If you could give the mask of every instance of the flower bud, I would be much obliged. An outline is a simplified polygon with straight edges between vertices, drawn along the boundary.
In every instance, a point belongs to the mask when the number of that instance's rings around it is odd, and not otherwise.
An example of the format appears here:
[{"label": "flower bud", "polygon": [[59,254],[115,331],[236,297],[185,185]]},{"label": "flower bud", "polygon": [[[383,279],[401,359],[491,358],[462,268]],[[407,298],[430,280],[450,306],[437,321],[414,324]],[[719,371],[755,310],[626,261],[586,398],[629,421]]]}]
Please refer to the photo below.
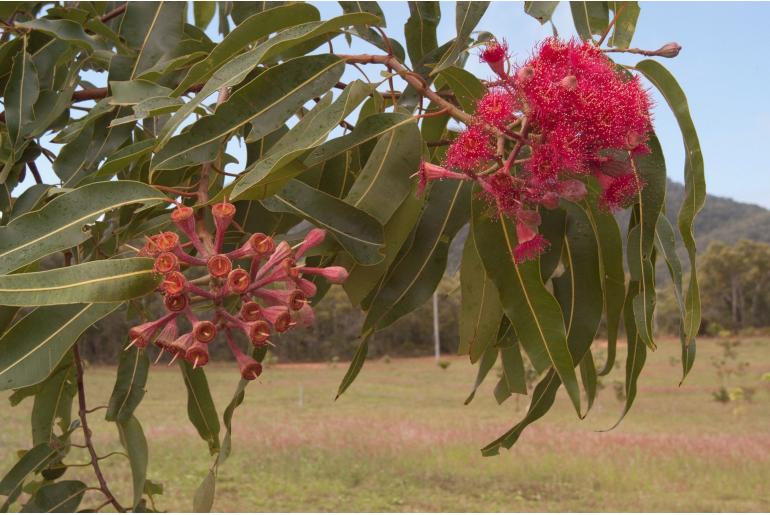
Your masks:
[{"label": "flower bud", "polygon": [[303,304],[303,306],[295,313],[294,317],[297,322],[298,326],[303,327],[310,327],[314,324],[315,320],[315,316],[314,311],[308,304]]},{"label": "flower bud", "polygon": [[273,238],[262,233],[255,233],[249,238],[248,243],[253,253],[260,255],[263,255],[271,253],[275,250],[276,246]]},{"label": "flower bud", "polygon": [[176,233],[169,231],[165,231],[156,236],[156,243],[160,251],[166,252],[170,252],[177,248],[179,244],[179,237]]},{"label": "flower bud", "polygon": [[194,368],[201,366],[205,366],[209,360],[209,355],[206,343],[194,339],[193,342],[187,349],[185,353],[185,360],[192,363]]},{"label": "flower bud", "polygon": [[259,320],[248,325],[248,330],[247,334],[251,343],[255,346],[261,346],[267,341],[270,335],[270,326],[265,320]]},{"label": "flower bud", "polygon": [[323,268],[311,267],[302,267],[298,270],[302,273],[320,275],[333,284],[342,284],[348,279],[348,272],[344,267],[338,266],[331,266]]},{"label": "flower bud", "polygon": [[164,304],[167,309],[172,312],[178,312],[183,311],[187,307],[188,303],[188,298],[185,294],[173,295],[168,294],[164,296]]},{"label": "flower bud", "polygon": [[230,271],[227,277],[227,287],[230,292],[240,294],[247,291],[251,282],[249,274],[246,270],[239,268]]},{"label": "flower bud", "polygon": [[242,304],[240,311],[240,316],[244,321],[249,322],[255,322],[261,318],[261,307],[257,302],[249,301]]},{"label": "flower bud", "polygon": [[226,277],[232,271],[232,262],[228,257],[222,254],[218,254],[210,257],[207,262],[207,267],[210,273],[213,277],[220,278]]},{"label": "flower bud", "polygon": [[230,224],[236,212],[236,209],[234,205],[228,202],[223,202],[214,205],[211,209],[212,217],[214,218],[216,229],[219,231],[224,231]]},{"label": "flower bud", "polygon": [[164,274],[164,275],[179,268],[179,262],[177,257],[173,254],[169,252],[162,252],[156,257],[154,265],[154,269],[157,273]]},{"label": "flower bud", "polygon": [[214,340],[217,334],[217,330],[215,325],[211,322],[206,320],[193,323],[193,328],[192,333],[195,340],[207,344]]},{"label": "flower bud", "polygon": [[301,290],[297,289],[292,292],[289,297],[288,304],[291,309],[295,311],[300,311],[303,307],[307,306],[307,302],[306,298],[304,294]]},{"label": "flower bud", "polygon": [[525,66],[517,70],[516,77],[519,82],[526,82],[530,80],[534,75],[534,69],[529,66]]},{"label": "flower bud", "polygon": [[668,58],[672,58],[677,57],[680,52],[682,48],[678,43],[674,42],[669,42],[654,52],[654,55],[661,57]]},{"label": "flower bud", "polygon": [[178,332],[178,328],[177,324],[176,319],[173,319],[166,324],[166,325],[156,338],[155,345],[161,349],[167,349],[172,342],[177,339]]},{"label": "flower bud", "polygon": [[180,355],[185,356],[187,351],[191,345],[194,339],[192,333],[187,333],[182,335],[165,345],[164,349],[174,355]]},{"label": "flower bud", "polygon": [[577,87],[578,84],[577,79],[574,75],[568,75],[563,78],[560,82],[560,86],[564,89],[568,91],[574,91]]},{"label": "flower bud", "polygon": [[585,198],[587,191],[585,184],[581,181],[574,179],[566,179],[558,184],[559,195],[563,198],[571,202],[578,202]]},{"label": "flower bud", "polygon": [[300,245],[295,253],[295,259],[300,259],[308,250],[321,244],[324,240],[326,235],[326,230],[315,228],[310,230]]},{"label": "flower bud", "polygon": [[548,209],[554,209],[558,208],[559,204],[559,196],[554,192],[549,191],[543,194],[540,200],[541,204]]},{"label": "flower bud", "polygon": [[161,285],[165,292],[171,295],[178,295],[184,292],[186,288],[186,278],[181,272],[173,271],[166,275]]},{"label": "flower bud", "polygon": [[172,211],[171,219],[177,226],[181,230],[189,237],[190,235],[195,233],[195,224],[194,211],[191,207],[180,205]]},{"label": "flower bud", "polygon": [[262,313],[264,317],[273,327],[277,332],[281,333],[286,331],[291,327],[292,319],[287,308],[280,306],[271,306],[262,309]]},{"label": "flower bud", "polygon": [[304,278],[298,278],[296,282],[297,287],[302,291],[306,298],[310,298],[315,296],[317,292],[317,287],[313,282],[308,280]]},{"label": "flower bud", "polygon": [[257,361],[252,358],[242,353],[240,355],[236,355],[236,359],[239,367],[240,373],[243,379],[248,381],[256,379],[262,372],[262,365]]}]

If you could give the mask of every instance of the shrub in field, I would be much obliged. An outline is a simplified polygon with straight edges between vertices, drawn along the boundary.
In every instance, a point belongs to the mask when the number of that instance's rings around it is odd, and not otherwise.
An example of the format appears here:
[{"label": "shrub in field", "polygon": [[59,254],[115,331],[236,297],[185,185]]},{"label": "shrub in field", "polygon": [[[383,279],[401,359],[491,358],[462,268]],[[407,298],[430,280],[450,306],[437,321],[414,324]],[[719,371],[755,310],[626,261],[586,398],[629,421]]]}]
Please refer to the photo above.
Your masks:
[{"label": "shrub in field", "polygon": [[[480,367],[474,391],[499,360],[501,373],[494,394],[499,403],[533,388],[527,413],[517,425],[481,450],[487,456],[514,445],[526,427],[549,411],[562,384],[579,417],[592,407],[600,377],[613,368],[621,319],[628,339],[623,416],[633,403],[648,348],[654,350],[655,262],[662,258],[669,267],[680,321],[683,377],[692,367],[700,318],[698,277],[694,265],[686,282],[675,249],[674,229],[662,214],[666,190],[666,164],[653,128],[646,80],[659,90],[679,121],[686,150],[685,193],[677,224],[692,266],[696,255],[692,224],[704,201],[703,160],[685,97],[673,76],[657,60],[645,59],[630,67],[610,60],[613,53],[674,58],[681,48],[673,42],[653,51],[630,47],[640,7],[634,2],[571,2],[578,39],[546,38],[526,61],[512,62],[504,38],[475,30],[489,3],[464,1],[455,5],[456,38],[439,45],[436,28],[442,13],[438,3],[409,3],[404,46],[386,33],[383,12],[375,2],[341,2],[343,14],[324,21],[312,4],[141,2],[15,3],[1,4],[0,79],[4,108],[0,120],[0,388],[12,391],[12,405],[32,399],[32,444],[0,481],[3,510],[21,504],[26,511],[74,511],[83,509],[152,510],[163,487],[146,476],[150,448],[137,415],[150,369],[150,356],[165,352],[184,378],[189,418],[211,454],[211,467],[191,500],[197,512],[212,508],[218,472],[230,455],[232,420],[250,381],[264,373],[261,363],[276,334],[316,323],[314,309],[333,284],[341,284],[351,305],[364,314],[353,357],[336,395],[349,388],[364,364],[372,337],[423,306],[436,290],[447,266],[450,243],[467,229],[460,271],[459,351]],[[141,321],[123,333],[115,384],[104,416],[118,429],[131,472],[133,497],[118,499],[104,476],[89,422],[96,412],[88,406],[79,337],[119,308]],[[233,398],[220,415],[210,393],[204,368],[220,348],[235,355],[239,374]],[[71,478],[72,448],[85,449],[93,479],[87,483]],[[609,338],[605,362],[597,367],[591,348],[601,323]],[[557,2],[525,3],[525,10],[542,23],[549,21]],[[368,43],[375,53],[345,55],[335,50],[354,37]],[[489,76],[478,78],[463,68],[469,56],[486,62]],[[362,71],[374,66],[382,75],[362,74],[367,80],[347,80],[346,70]],[[612,212],[630,210],[629,226],[621,230]],[[221,37],[212,39],[205,30],[217,15]],[[232,155],[232,143],[246,146],[242,160]],[[51,174],[41,172],[41,163],[50,163]]]}]

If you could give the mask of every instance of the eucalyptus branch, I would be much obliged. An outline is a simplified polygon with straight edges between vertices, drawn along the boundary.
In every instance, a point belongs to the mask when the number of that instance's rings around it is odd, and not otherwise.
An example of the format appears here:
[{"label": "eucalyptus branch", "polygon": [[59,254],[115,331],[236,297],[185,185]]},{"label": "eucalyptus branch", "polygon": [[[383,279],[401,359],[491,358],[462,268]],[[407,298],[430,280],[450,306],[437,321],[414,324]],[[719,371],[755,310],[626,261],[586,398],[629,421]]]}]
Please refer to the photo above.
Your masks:
[{"label": "eucalyptus branch", "polygon": [[83,376],[83,368],[77,342],[73,347],[73,355],[76,367],[76,377],[78,397],[79,415],[87,449],[91,458],[91,464],[100,486],[99,489],[105,496],[108,501],[119,512],[125,512],[126,510],[116,499],[112,493],[105,479],[98,462],[98,456],[94,448],[92,440],[92,433],[88,425],[87,416],[88,411],[87,408]]},{"label": "eucalyptus branch", "polygon": [[664,45],[658,49],[653,51],[636,48],[632,48],[622,49],[618,48],[602,49],[602,52],[609,53],[625,53],[636,54],[651,57],[655,57],[674,58],[679,54],[682,48],[677,42],[671,42]]}]

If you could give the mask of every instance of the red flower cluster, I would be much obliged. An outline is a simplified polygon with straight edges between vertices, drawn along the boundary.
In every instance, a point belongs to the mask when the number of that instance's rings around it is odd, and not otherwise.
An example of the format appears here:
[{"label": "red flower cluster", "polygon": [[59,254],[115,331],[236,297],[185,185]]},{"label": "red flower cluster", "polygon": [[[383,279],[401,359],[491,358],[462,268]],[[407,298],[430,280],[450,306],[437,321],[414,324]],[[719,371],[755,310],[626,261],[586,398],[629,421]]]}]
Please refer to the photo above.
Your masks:
[{"label": "red flower cluster", "polygon": [[[511,251],[516,262],[535,259],[548,248],[548,242],[538,233],[539,217],[530,216],[540,206],[550,209],[556,208],[561,200],[578,201],[585,197],[587,190],[582,177],[593,174],[603,189],[599,203],[606,211],[626,207],[637,196],[643,185],[632,166],[632,156],[647,152],[646,142],[652,127],[650,115],[651,100],[637,78],[621,71],[592,43],[548,38],[538,47],[534,55],[521,66],[510,65],[507,44],[495,41],[489,42],[479,57],[499,77],[477,103],[474,121],[449,145],[443,167],[423,164],[420,171],[421,187],[438,177],[477,181],[492,205],[517,223],[518,246]],[[496,155],[497,141],[501,138],[513,148],[507,155]]]},{"label": "red flower cluster", "polygon": [[[154,341],[162,352],[167,351],[172,355],[172,362],[181,356],[195,367],[207,365],[209,359],[208,347],[221,332],[239,365],[241,376],[247,380],[255,379],[262,371],[260,363],[245,354],[235,342],[233,331],[241,331],[255,348],[268,345],[271,334],[284,332],[296,325],[309,326],[314,322],[314,313],[306,299],[316,294],[316,286],[303,275],[319,275],[334,283],[343,283],[349,275],[344,268],[337,266],[322,268],[304,266],[297,263],[307,252],[324,241],[325,231],[318,229],[310,230],[304,240],[293,249],[285,240],[277,244],[271,237],[261,233],[253,233],[242,246],[227,253],[222,253],[225,232],[232,221],[236,211],[233,204],[223,202],[212,207],[211,212],[216,228],[212,242],[204,243],[196,231],[196,221],[193,208],[179,205],[172,213],[172,220],[189,241],[181,244],[178,233],[164,232],[148,238],[139,255],[155,257],[154,270],[164,278],[158,290],[163,294],[166,314],[155,320],[131,328],[129,332],[130,344],[142,348]],[[200,301],[214,304],[212,320],[203,320],[193,313],[191,305]],[[182,268],[190,269],[205,267],[207,274],[189,280],[182,272]],[[180,335],[179,324],[185,318],[192,329]],[[185,251],[185,247],[193,247],[194,254]]]}]

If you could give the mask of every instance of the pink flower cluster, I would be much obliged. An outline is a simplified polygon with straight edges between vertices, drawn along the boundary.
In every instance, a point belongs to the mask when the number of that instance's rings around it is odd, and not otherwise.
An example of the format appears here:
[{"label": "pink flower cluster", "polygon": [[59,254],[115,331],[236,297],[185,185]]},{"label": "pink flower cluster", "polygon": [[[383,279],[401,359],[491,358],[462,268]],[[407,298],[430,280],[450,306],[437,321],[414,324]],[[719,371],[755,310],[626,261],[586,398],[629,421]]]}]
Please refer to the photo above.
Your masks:
[{"label": "pink flower cluster", "polygon": [[[172,362],[181,356],[195,367],[207,365],[209,359],[208,346],[222,333],[245,380],[252,380],[261,374],[262,365],[241,350],[234,339],[233,332],[242,332],[255,348],[269,345],[271,334],[284,332],[296,325],[309,327],[314,321],[314,313],[307,300],[316,294],[316,286],[304,275],[319,275],[333,283],[343,283],[349,274],[343,267],[335,266],[320,268],[301,265],[297,262],[312,248],[323,242],[326,232],[317,228],[309,231],[303,241],[293,248],[285,241],[276,244],[272,237],[259,233],[253,233],[243,245],[227,253],[222,252],[225,232],[233,220],[236,210],[233,204],[223,202],[213,206],[211,212],[216,229],[212,242],[206,242],[198,235],[193,208],[179,205],[172,213],[171,219],[188,241],[182,244],[177,233],[168,231],[148,238],[139,255],[155,258],[154,271],[164,276],[158,290],[163,296],[166,313],[158,319],[131,328],[129,332],[130,346],[145,347],[154,340],[156,346],[172,355]],[[200,319],[190,307],[197,302],[212,304],[214,308],[211,320]],[[197,267],[206,271],[197,278],[189,279],[183,272]],[[187,320],[190,330],[180,334],[180,321]],[[184,248],[190,248],[195,251],[189,254]]]},{"label": "pink flower cluster", "polygon": [[[637,78],[620,70],[592,43],[549,38],[540,44],[533,56],[522,65],[511,65],[506,42],[488,42],[480,57],[497,76],[477,104],[473,123],[460,133],[447,150],[443,166],[423,163],[420,170],[421,191],[433,179],[471,180],[478,182],[490,203],[517,224],[518,245],[511,251],[516,262],[535,259],[548,248],[548,242],[538,232],[540,220],[537,210],[540,206],[550,209],[557,208],[561,199],[576,202],[586,197],[585,175],[594,175],[602,189],[599,204],[605,210],[616,210],[625,207],[635,199],[644,184],[633,168],[633,156],[647,152],[646,142],[651,128],[650,97]],[[512,147],[507,156],[499,150]],[[501,137],[505,145],[497,145]]]}]

